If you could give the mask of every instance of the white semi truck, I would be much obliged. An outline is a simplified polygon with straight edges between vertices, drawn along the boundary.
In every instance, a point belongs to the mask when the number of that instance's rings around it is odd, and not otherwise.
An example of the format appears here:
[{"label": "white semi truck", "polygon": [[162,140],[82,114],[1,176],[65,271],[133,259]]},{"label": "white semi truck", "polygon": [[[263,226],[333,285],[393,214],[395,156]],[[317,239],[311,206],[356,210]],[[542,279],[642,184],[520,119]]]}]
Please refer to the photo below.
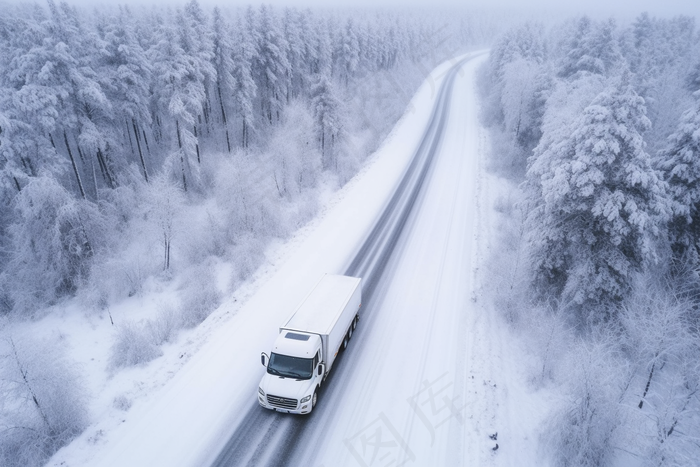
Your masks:
[{"label": "white semi truck", "polygon": [[259,385],[258,403],[268,409],[297,414],[309,414],[316,405],[318,390],[329,373],[340,350],[346,348],[359,319],[359,310],[361,306],[361,279],[347,276],[325,274],[281,328],[280,333],[274,343],[271,354],[261,353],[261,363],[267,370]]}]

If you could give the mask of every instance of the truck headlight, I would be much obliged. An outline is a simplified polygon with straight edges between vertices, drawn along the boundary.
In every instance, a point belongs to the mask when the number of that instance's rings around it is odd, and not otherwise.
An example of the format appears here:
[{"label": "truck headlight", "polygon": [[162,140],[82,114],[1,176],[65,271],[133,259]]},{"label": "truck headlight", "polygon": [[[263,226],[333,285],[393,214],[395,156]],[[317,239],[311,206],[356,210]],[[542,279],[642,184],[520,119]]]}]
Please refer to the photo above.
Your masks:
[{"label": "truck headlight", "polygon": [[305,397],[299,402],[303,403],[308,402],[311,398],[312,396],[310,395]]},{"label": "truck headlight", "polygon": [[259,394],[263,396],[264,398],[265,396],[265,394],[263,390],[261,390],[263,389],[259,387],[258,390]]}]

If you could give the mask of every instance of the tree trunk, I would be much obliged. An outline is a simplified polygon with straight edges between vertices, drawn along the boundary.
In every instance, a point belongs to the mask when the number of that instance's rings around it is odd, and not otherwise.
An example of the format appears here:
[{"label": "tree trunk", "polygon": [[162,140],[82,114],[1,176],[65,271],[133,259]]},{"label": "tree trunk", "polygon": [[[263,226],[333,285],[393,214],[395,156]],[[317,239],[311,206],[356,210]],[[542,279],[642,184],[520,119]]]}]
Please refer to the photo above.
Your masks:
[{"label": "tree trunk", "polygon": [[223,101],[222,96],[220,84],[217,84],[217,90],[220,103],[222,118],[225,129],[227,146],[229,154],[231,152],[231,148],[229,135],[229,131],[227,123],[227,118]]},{"label": "tree trunk", "polygon": [[242,127],[242,146],[245,148],[249,147],[248,146],[248,132],[246,119],[244,117]]},{"label": "tree trunk", "polygon": [[130,148],[132,153],[134,152],[133,143],[131,136],[131,130],[130,132],[128,121],[125,120],[126,128],[129,141],[130,145]]},{"label": "tree trunk", "polygon": [[86,159],[83,153],[79,144],[77,144],[77,148],[79,156],[81,160],[82,165],[85,166],[86,160]]},{"label": "tree trunk", "polygon": [[655,362],[654,362],[650,371],[646,385],[641,399],[638,405],[639,410],[643,407],[644,399],[646,396],[650,387],[650,383],[651,383],[654,372],[655,366]]},{"label": "tree trunk", "polygon": [[184,191],[187,192],[187,185],[185,167],[185,156],[184,151],[182,148],[182,143],[179,126],[179,121],[180,120],[176,119],[176,126],[178,143],[180,154],[181,163],[181,167],[183,186]]},{"label": "tree trunk", "polygon": [[160,117],[159,115],[156,115],[155,120],[156,125],[155,123],[154,135],[156,142],[157,143],[161,143],[163,139],[162,130],[162,126],[161,122]]},{"label": "tree trunk", "polygon": [[147,150],[150,156],[150,149],[146,134],[145,129],[143,129],[142,132],[144,140]]},{"label": "tree trunk", "polygon": [[176,119],[176,129],[178,144],[178,148],[181,149],[182,149],[182,144],[179,126],[179,121],[180,120]]},{"label": "tree trunk", "polygon": [[197,127],[195,124],[193,127],[194,131],[194,135],[196,139],[195,148],[196,148],[197,160],[198,164],[201,164],[200,152],[199,148],[198,139]]},{"label": "tree trunk", "polygon": [[115,188],[114,178],[111,175],[110,170],[107,164],[101,149],[98,148],[97,152],[97,156],[103,175],[103,177],[106,181],[111,189]]},{"label": "tree trunk", "polygon": [[132,123],[138,150],[141,164],[146,182],[148,183],[148,175],[143,154],[140,142],[139,134],[137,126],[135,121],[132,117]]},{"label": "tree trunk", "polygon": [[80,193],[83,199],[86,199],[85,192],[83,186],[77,166],[72,152],[69,144],[66,131],[64,129],[64,139],[66,146],[71,162],[74,172],[78,185]]},{"label": "tree trunk", "polygon": [[164,270],[169,270],[170,254],[170,240],[167,234],[165,232],[164,235]]},{"label": "tree trunk", "polygon": [[98,188],[96,178],[96,173],[94,163],[94,161],[91,157],[91,166],[93,182],[94,186],[95,196],[95,200],[98,200]]},{"label": "tree trunk", "polygon": [[10,343],[12,348],[14,359],[16,363],[22,377],[23,383],[26,388],[30,394],[33,402],[42,420],[47,427],[47,431],[51,432],[51,426],[49,422],[48,418],[43,409],[34,391],[34,389],[30,383],[27,377],[27,372],[22,363],[17,352],[16,347],[12,338],[10,338]]}]

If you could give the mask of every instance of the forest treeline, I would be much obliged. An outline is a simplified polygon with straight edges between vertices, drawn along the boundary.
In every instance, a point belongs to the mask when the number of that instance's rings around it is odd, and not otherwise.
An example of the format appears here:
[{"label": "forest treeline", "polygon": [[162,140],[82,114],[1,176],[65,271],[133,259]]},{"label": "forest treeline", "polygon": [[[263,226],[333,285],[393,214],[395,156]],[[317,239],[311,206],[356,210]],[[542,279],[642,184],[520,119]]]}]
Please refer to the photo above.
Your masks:
[{"label": "forest treeline", "polygon": [[[215,174],[224,169],[206,169],[214,155],[227,154],[236,159],[269,153],[268,170],[278,196],[288,200],[315,186],[321,173],[336,174],[341,184],[351,176],[414,89],[403,78],[409,65],[414,75],[426,72],[445,51],[484,41],[488,33],[479,22],[443,14],[403,14],[387,12],[315,12],[290,8],[280,10],[267,6],[229,11],[205,10],[194,0],[179,8],[100,8],[88,13],[66,3],[48,0],[46,4],[6,5],[0,19],[0,312],[31,315],[35,310],[75,292],[89,278],[97,256],[106,249],[115,250],[113,232],[123,230],[159,176],[187,202],[212,195]],[[277,209],[260,201],[264,189],[249,182],[251,192],[237,200],[246,213],[230,213],[251,232],[263,225],[268,211]],[[170,268],[171,223],[165,202],[174,203],[153,192],[151,218],[161,228],[164,270]],[[280,128],[293,131],[290,119],[296,119],[296,134],[282,135]],[[229,243],[235,243],[236,232],[227,232]]]},{"label": "forest treeline", "polygon": [[488,65],[482,70],[483,116],[492,131],[494,167],[518,184],[518,201],[501,207],[510,219],[509,241],[501,257],[493,261],[503,270],[496,298],[511,322],[537,343],[541,367],[534,372],[538,384],[562,383],[568,400],[555,409],[546,436],[555,465],[578,466],[628,465],[695,465],[700,455],[698,441],[700,398],[700,138],[700,38],[693,17],[662,19],[641,13],[629,26],[621,27],[613,20],[598,21],[583,16],[552,27],[527,22],[504,33],[493,48]]}]

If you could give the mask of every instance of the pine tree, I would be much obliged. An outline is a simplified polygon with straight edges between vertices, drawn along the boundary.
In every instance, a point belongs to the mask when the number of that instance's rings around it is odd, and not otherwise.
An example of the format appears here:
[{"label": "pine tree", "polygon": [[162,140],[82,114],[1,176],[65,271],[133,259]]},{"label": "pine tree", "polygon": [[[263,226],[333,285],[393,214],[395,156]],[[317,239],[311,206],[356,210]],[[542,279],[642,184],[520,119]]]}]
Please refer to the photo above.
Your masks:
[{"label": "pine tree", "polygon": [[311,93],[312,105],[316,130],[322,156],[323,166],[324,169],[337,169],[337,162],[334,150],[334,146],[342,128],[340,117],[340,110],[341,104],[335,93],[332,83],[328,75],[321,74]]},{"label": "pine tree", "polygon": [[30,177],[37,176],[43,167],[61,169],[60,155],[69,158],[77,193],[84,198],[89,194],[83,181],[87,168],[94,160],[85,158],[84,150],[90,150],[89,157],[95,154],[97,148],[105,148],[107,144],[103,129],[109,127],[111,107],[89,61],[96,53],[99,43],[83,30],[75,11],[65,4],[60,7],[49,1],[51,16],[38,25],[31,25],[22,37],[26,42],[14,55],[7,83],[11,91],[7,95],[6,114],[12,123],[7,129],[15,134],[9,136],[13,142],[7,149],[9,158],[15,161],[12,165],[17,168],[22,167],[25,175]]},{"label": "pine tree", "polygon": [[284,33],[288,46],[289,73],[290,75],[288,79],[289,85],[287,101],[300,95],[305,89],[306,79],[305,75],[306,69],[306,58],[305,35],[300,21],[302,16],[295,8],[286,8],[284,12]]},{"label": "pine tree", "polygon": [[[144,128],[151,126],[151,115],[149,106],[150,96],[150,85],[152,77],[152,68],[145,51],[137,40],[132,24],[134,18],[126,9],[122,9],[117,17],[106,19],[103,31],[104,46],[101,65],[99,69],[106,91],[107,98],[113,103],[115,116],[114,120],[119,124],[124,124],[127,135],[133,134],[144,178],[148,182],[148,169],[146,161],[146,144]],[[107,159],[99,156],[103,153],[99,151],[98,161],[104,179],[110,187],[114,187],[113,169]]]},{"label": "pine tree", "polygon": [[104,219],[92,202],[77,200],[51,177],[34,177],[15,199],[14,206],[16,211],[15,222],[9,227],[11,252],[9,268],[12,273],[10,279],[10,294],[16,311],[30,314],[39,306],[44,306],[57,298],[73,292],[87,274],[91,259],[100,245],[103,234]]},{"label": "pine tree", "polygon": [[256,80],[259,84],[262,115],[270,124],[279,120],[282,107],[286,102],[287,90],[289,86],[290,66],[287,56],[288,44],[281,31],[275,14],[268,6],[262,5],[259,12],[259,20],[258,24],[260,40],[258,53],[255,60]]},{"label": "pine tree", "polygon": [[314,51],[313,49],[312,55],[315,59],[311,74],[321,74],[331,76],[333,71],[332,68],[333,54],[331,33],[328,27],[330,25],[325,21],[318,21],[316,25]]},{"label": "pine tree", "polygon": [[232,74],[236,83],[234,97],[242,123],[241,143],[244,148],[248,147],[251,133],[254,128],[254,114],[253,109],[254,101],[257,91],[257,86],[253,77],[253,60],[258,51],[254,33],[256,29],[253,22],[254,16],[253,10],[249,7],[246,16],[247,23],[243,24],[240,17],[236,30],[236,39],[233,54],[234,68]]},{"label": "pine tree", "polygon": [[594,313],[620,301],[629,291],[635,273],[642,270],[651,253],[649,243],[650,237],[658,234],[658,223],[665,212],[663,184],[652,167],[641,135],[651,124],[645,115],[644,102],[629,85],[630,79],[626,76],[598,95],[568,132],[559,133],[559,138],[553,140],[546,135],[536,149],[528,174],[531,201],[537,206],[530,217],[533,235],[533,261],[535,273],[535,284],[542,296],[561,295],[565,301],[577,307],[583,319],[602,319]]},{"label": "pine tree", "polygon": [[226,140],[228,152],[231,152],[231,139],[229,133],[228,119],[226,109],[230,106],[229,102],[232,100],[236,87],[236,80],[233,75],[233,71],[235,67],[233,60],[233,44],[230,38],[230,32],[228,26],[225,22],[218,7],[215,7],[213,17],[213,43],[214,53],[213,60],[216,73],[216,92],[220,110],[221,120],[225,130]]},{"label": "pine tree", "polygon": [[568,79],[576,79],[585,74],[596,74],[604,76],[610,76],[620,64],[622,60],[618,41],[615,33],[616,27],[615,22],[611,20],[598,24],[594,23],[590,18],[584,16],[578,20],[576,27],[570,34],[564,59],[560,65],[559,76]]},{"label": "pine tree", "polygon": [[341,68],[346,87],[348,86],[349,78],[353,76],[357,69],[359,62],[359,56],[360,52],[359,47],[359,42],[355,30],[355,25],[351,18],[349,18],[344,29],[342,38],[341,61]]},{"label": "pine tree", "polygon": [[190,0],[185,6],[182,16],[178,15],[180,26],[180,36],[181,46],[190,59],[196,74],[203,77],[202,83],[204,90],[204,98],[202,102],[202,113],[197,116],[194,132],[197,138],[197,127],[201,125],[202,116],[205,124],[209,125],[212,107],[211,102],[210,90],[214,88],[217,81],[216,70],[213,64],[214,56],[214,50],[212,32],[209,28],[208,21],[205,14],[197,0]]},{"label": "pine tree", "polygon": [[684,113],[676,131],[669,137],[667,146],[660,152],[658,157],[660,169],[669,188],[672,216],[669,222],[669,235],[673,250],[677,257],[681,257],[686,253],[690,254],[696,265],[700,258],[700,101],[700,95],[696,95],[696,102],[694,107]]},{"label": "pine tree", "polygon": [[[176,33],[171,25],[165,23],[161,26],[159,42],[151,51],[155,79],[154,96],[161,114],[169,116],[174,124],[170,129],[177,144],[176,150],[170,154],[169,171],[181,180],[183,189],[187,191],[196,178],[197,170],[193,162],[197,155],[197,140],[190,128],[194,129],[197,116],[201,115],[203,103],[205,99],[204,78],[201,70],[181,46]],[[180,17],[180,25],[185,24]]]}]

